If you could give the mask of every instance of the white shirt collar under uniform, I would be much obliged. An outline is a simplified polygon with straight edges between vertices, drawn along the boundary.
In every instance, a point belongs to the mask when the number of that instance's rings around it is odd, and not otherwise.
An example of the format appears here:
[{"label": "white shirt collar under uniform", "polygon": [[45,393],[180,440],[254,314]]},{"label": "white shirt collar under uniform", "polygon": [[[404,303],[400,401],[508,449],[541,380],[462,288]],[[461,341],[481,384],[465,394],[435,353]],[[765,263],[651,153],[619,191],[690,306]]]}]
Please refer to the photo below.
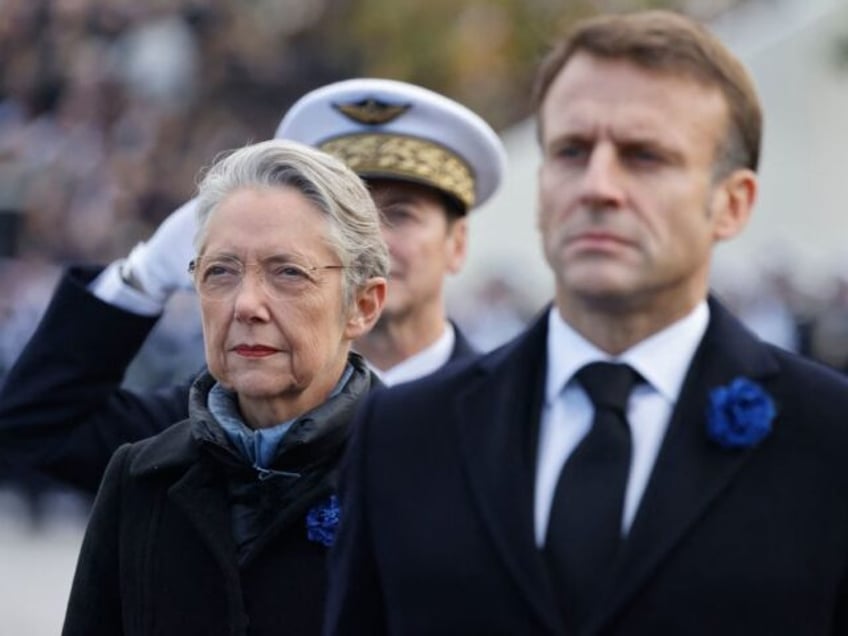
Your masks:
[{"label": "white shirt collar under uniform", "polygon": [[436,371],[447,363],[452,354],[456,338],[454,326],[446,320],[444,332],[435,342],[419,352],[386,370],[379,370],[370,365],[372,370],[385,385],[390,386],[420,378]]},{"label": "white shirt collar under uniform", "polygon": [[540,424],[535,496],[535,522],[537,545],[543,545],[555,488],[563,465],[591,426],[593,407],[579,384],[571,382],[577,371],[587,364],[597,361],[611,361],[627,363],[640,373],[647,382],[635,388],[628,407],[628,420],[630,424],[633,452],[623,513],[622,528],[625,533],[629,530],[654,464],[682,385],[695,352],[703,337],[709,321],[709,307],[703,300],[688,315],[617,356],[610,356],[585,339],[564,321],[555,305],[549,312],[547,344],[547,370],[544,405]]}]

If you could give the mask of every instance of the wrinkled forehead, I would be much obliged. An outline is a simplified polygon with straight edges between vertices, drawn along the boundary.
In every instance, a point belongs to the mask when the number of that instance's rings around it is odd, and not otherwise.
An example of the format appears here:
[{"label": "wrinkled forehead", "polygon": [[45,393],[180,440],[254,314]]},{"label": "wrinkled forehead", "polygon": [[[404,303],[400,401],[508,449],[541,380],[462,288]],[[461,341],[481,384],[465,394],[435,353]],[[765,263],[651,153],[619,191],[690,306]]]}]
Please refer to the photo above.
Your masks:
[{"label": "wrinkled forehead", "polygon": [[210,252],[231,254],[241,257],[246,254],[255,255],[285,254],[324,255],[333,253],[332,246],[331,226],[328,216],[295,188],[244,188],[230,193],[211,211],[206,221],[201,241],[201,254]]},{"label": "wrinkled forehead", "polygon": [[643,68],[625,60],[599,58],[582,54],[571,59],[553,81],[539,112],[540,137],[543,143],[568,134],[600,134],[604,132],[618,137],[647,136],[674,139],[693,135],[698,138],[723,137],[729,115],[729,109],[721,91],[687,75]]}]

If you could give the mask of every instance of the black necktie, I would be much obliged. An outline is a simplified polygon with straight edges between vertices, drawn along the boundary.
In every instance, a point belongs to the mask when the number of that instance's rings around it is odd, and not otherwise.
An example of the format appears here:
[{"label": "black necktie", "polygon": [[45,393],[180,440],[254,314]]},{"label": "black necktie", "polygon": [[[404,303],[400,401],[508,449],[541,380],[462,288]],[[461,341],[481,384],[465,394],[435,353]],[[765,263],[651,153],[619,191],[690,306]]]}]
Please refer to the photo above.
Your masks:
[{"label": "black necktie", "polygon": [[569,625],[577,629],[582,625],[608,581],[621,540],[621,528],[624,497],[629,471],[631,452],[630,432],[626,416],[627,402],[632,388],[642,378],[630,367],[623,364],[596,362],[581,368],[576,377],[592,401],[595,411],[591,428],[564,465],[554,494],[546,540],[545,550],[561,609]]}]

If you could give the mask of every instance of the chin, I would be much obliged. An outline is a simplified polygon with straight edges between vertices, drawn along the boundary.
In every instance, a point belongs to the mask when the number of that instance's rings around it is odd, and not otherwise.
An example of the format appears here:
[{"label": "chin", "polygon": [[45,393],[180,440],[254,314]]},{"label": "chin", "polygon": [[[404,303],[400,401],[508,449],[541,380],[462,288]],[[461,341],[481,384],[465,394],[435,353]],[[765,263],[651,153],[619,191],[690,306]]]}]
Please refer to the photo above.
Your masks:
[{"label": "chin", "polygon": [[253,399],[259,399],[277,396],[285,392],[292,384],[291,378],[286,375],[280,374],[247,373],[232,381],[231,385],[234,391],[240,395],[246,397]]},{"label": "chin", "polygon": [[637,282],[633,271],[636,266],[625,263],[614,262],[596,263],[576,263],[568,265],[561,269],[566,287],[584,292],[594,292],[606,294],[626,293],[635,287]]},{"label": "chin", "polygon": [[588,301],[609,302],[619,302],[632,296],[636,289],[632,281],[623,279],[619,276],[594,275],[590,276],[570,277],[563,285],[569,296],[579,297]]},{"label": "chin", "polygon": [[572,289],[571,295],[581,299],[586,306],[594,307],[595,309],[613,313],[631,310],[639,304],[639,299],[643,296],[631,286],[597,285]]}]

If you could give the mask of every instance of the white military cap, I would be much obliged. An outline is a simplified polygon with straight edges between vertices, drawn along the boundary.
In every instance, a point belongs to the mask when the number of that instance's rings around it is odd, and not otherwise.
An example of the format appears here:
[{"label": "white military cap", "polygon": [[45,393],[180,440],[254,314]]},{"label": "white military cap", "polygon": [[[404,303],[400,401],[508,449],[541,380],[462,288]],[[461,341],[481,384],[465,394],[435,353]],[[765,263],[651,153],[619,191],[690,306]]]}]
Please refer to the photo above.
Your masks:
[{"label": "white military cap", "polygon": [[464,106],[439,94],[415,85],[393,80],[362,78],[329,84],[305,95],[292,106],[279,125],[275,136],[296,141],[316,147],[340,158],[361,177],[399,179],[435,187],[457,199],[466,210],[481,205],[498,189],[505,171],[506,153],[498,135],[483,119]]}]

